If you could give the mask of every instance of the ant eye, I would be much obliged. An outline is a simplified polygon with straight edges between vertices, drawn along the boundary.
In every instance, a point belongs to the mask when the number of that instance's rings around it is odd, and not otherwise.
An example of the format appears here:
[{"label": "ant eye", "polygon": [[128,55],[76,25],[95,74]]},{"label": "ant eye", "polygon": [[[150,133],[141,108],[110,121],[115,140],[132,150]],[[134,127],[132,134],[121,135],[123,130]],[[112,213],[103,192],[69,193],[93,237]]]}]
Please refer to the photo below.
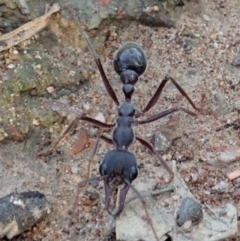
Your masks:
[{"label": "ant eye", "polygon": [[107,174],[107,167],[106,163],[104,163],[100,165],[99,171],[101,176],[106,176]]},{"label": "ant eye", "polygon": [[132,167],[131,168],[129,174],[129,180],[132,181],[137,178],[138,174],[138,171],[136,167],[134,166]]}]

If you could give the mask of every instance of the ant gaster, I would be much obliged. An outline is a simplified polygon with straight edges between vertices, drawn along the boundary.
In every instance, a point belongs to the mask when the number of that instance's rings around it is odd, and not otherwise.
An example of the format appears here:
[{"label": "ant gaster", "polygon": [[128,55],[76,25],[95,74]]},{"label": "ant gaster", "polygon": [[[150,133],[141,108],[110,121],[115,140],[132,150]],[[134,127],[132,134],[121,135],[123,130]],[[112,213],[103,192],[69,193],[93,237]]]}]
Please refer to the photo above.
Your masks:
[{"label": "ant gaster", "polygon": [[[162,157],[155,149],[151,143],[134,134],[133,129],[133,125],[140,125],[149,123],[157,120],[165,116],[178,111],[182,111],[195,117],[197,113],[181,107],[174,107],[165,111],[156,114],[146,119],[138,120],[138,118],[142,116],[156,104],[166,83],[170,80],[180,92],[188,101],[195,110],[199,110],[187,94],[177,82],[171,77],[167,75],[164,77],[156,91],[142,111],[136,110],[131,100],[134,90],[134,86],[137,82],[139,77],[144,73],[147,63],[146,57],[141,47],[137,44],[133,42],[126,43],[118,50],[114,59],[114,69],[119,76],[123,85],[122,90],[126,100],[120,104],[116,95],[104,71],[100,58],[96,53],[86,33],[82,32],[83,36],[96,63],[106,89],[109,95],[118,107],[118,116],[115,124],[107,124],[89,117],[85,114],[81,114],[74,120],[60,137],[54,147],[56,147],[59,142],[63,137],[75,124],[79,120],[83,120],[88,122],[103,129],[110,129],[114,128],[112,140],[104,135],[99,135],[93,149],[92,157],[95,155],[100,138],[101,139],[115,146],[115,149],[107,152],[104,157],[99,169],[100,173],[104,180],[105,196],[105,205],[107,212],[115,217],[119,215],[123,210],[126,196],[133,180],[137,178],[138,173],[137,166],[137,161],[135,155],[128,151],[129,146],[133,143],[135,139],[154,154],[160,162],[169,173],[169,178],[168,183],[172,181],[174,174]],[[120,192],[119,203],[114,212],[110,211],[110,203],[112,195],[113,186],[124,184]]]}]

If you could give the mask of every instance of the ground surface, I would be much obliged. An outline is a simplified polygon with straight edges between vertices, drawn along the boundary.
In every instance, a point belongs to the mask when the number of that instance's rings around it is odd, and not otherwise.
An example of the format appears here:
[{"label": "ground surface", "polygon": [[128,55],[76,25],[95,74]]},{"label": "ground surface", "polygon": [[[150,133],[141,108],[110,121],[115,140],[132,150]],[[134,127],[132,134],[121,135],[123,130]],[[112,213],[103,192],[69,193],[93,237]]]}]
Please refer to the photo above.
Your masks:
[{"label": "ground surface", "polygon": [[[112,59],[117,48],[126,41],[135,41],[145,50],[148,61],[148,68],[135,87],[135,91],[132,101],[140,109],[144,108],[147,102],[156,89],[165,74],[171,74],[187,92],[197,106],[203,109],[196,118],[182,113],[177,113],[151,124],[136,128],[136,133],[152,141],[155,132],[170,119],[176,117],[173,121],[178,137],[170,147],[165,154],[177,162],[179,172],[196,198],[200,203],[216,206],[227,203],[231,203],[239,207],[239,194],[240,178],[230,182],[226,175],[239,167],[239,160],[222,168],[216,164],[212,166],[207,164],[210,159],[218,156],[223,152],[238,149],[240,145],[238,123],[239,115],[234,106],[239,99],[239,82],[240,70],[231,64],[240,53],[239,34],[239,26],[240,7],[238,0],[228,1],[210,1],[202,0],[197,3],[188,1],[179,15],[176,28],[168,29],[161,28],[155,29],[132,23],[122,29],[115,27],[113,23],[108,28],[111,37],[105,42],[105,49],[101,57],[106,72],[119,99],[123,99],[121,91],[122,86],[112,66]],[[89,148],[70,158],[66,153],[77,138],[77,134],[68,136],[60,144],[58,153],[51,156],[46,162],[40,158],[36,158],[37,152],[49,150],[48,137],[53,144],[72,119],[70,115],[63,125],[54,125],[50,131],[50,137],[43,131],[41,137],[41,141],[33,148],[29,141],[22,143],[8,143],[0,146],[0,176],[1,180],[0,197],[14,191],[38,190],[46,195],[53,208],[53,212],[42,222],[37,227],[14,240],[102,240],[110,234],[114,223],[104,209],[104,196],[103,183],[99,182],[96,188],[90,187],[80,192],[78,204],[73,211],[78,213],[77,222],[72,226],[68,226],[71,219],[69,213],[73,206],[78,182],[85,178],[91,149]],[[88,83],[83,85],[75,94],[62,97],[61,101],[76,106],[81,110],[87,110],[90,116],[96,117],[98,113],[102,113],[108,123],[114,122],[116,115],[116,107],[107,94],[95,65],[90,54],[86,53],[81,56],[81,61],[88,62],[91,66],[93,74]],[[149,177],[155,179],[156,183],[161,182],[163,170],[157,165],[154,157],[144,148],[139,143],[135,143],[131,148],[140,163],[145,165],[139,172],[139,180],[147,181]],[[146,116],[165,110],[174,106],[183,106],[189,109],[192,108],[170,82],[164,90],[162,95],[156,106],[149,111]],[[99,147],[92,169],[93,174],[97,175],[100,162],[104,154],[112,147],[102,141]],[[97,132],[97,128],[81,122],[76,129],[86,129],[92,142]],[[222,181],[220,188],[214,188]],[[58,51],[56,47],[56,57]],[[230,125],[235,122],[234,126]]]}]

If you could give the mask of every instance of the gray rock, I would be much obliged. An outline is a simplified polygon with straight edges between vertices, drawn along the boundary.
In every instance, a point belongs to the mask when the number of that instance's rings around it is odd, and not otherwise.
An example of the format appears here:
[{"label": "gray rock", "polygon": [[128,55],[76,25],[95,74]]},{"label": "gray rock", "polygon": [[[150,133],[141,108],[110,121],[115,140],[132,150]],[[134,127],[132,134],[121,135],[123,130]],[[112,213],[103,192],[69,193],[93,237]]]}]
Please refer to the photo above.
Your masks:
[{"label": "gray rock", "polygon": [[45,217],[51,212],[50,205],[44,195],[36,191],[28,191],[30,192],[16,193],[12,193],[0,199],[0,238],[6,237],[10,239],[18,235],[27,230],[32,226]]},{"label": "gray rock", "polygon": [[179,226],[183,226],[186,221],[190,220],[194,223],[198,223],[203,217],[203,213],[201,205],[192,198],[188,198],[188,197],[183,199],[179,208],[177,212],[177,219],[176,221]]}]

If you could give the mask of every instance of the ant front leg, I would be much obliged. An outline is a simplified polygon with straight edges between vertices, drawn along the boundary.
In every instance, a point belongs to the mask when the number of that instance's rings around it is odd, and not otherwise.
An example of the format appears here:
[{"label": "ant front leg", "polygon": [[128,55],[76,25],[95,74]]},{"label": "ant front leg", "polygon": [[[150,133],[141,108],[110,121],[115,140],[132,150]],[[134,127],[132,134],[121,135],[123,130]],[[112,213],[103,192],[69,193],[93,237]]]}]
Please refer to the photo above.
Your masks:
[{"label": "ant front leg", "polygon": [[[177,81],[170,76],[168,75],[167,74],[161,82],[158,88],[155,93],[150,100],[144,109],[135,116],[137,119],[153,107],[157,102],[161,94],[164,87],[169,80],[170,80],[179,91],[188,101],[195,110],[199,111],[200,109],[201,108],[197,108],[193,101],[191,99],[185,91],[177,82]],[[179,107],[175,107],[166,111],[153,116],[154,117],[149,117],[155,119],[149,121],[145,120],[145,122],[140,124],[148,123],[161,118],[167,115],[180,110],[188,114],[195,116],[197,114],[184,108]]]},{"label": "ant front leg", "polygon": [[152,144],[146,140],[143,139],[137,136],[136,135],[136,140],[137,140],[145,147],[154,154],[155,154],[158,159],[164,167],[168,172],[170,176],[168,182],[166,183],[170,183],[173,179],[174,177],[174,173],[168,165],[163,159],[161,155],[157,152]]}]

